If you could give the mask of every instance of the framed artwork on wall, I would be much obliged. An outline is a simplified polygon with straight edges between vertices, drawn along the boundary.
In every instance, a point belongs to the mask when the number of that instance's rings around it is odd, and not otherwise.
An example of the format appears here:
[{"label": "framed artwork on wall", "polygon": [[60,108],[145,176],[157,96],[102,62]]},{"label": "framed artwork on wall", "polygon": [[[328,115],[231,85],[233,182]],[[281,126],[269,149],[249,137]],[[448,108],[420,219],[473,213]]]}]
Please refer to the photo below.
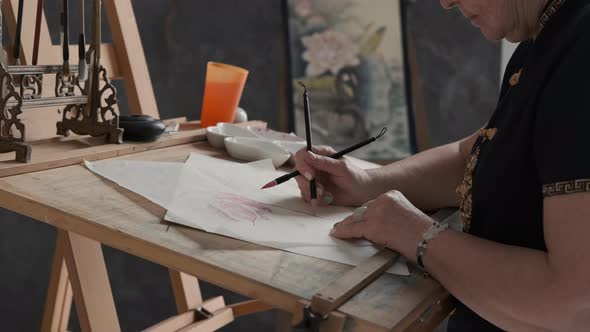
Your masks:
[{"label": "framed artwork on wall", "polygon": [[284,0],[283,5],[285,20],[288,76],[287,93],[290,115],[290,129],[300,136],[305,137],[302,89],[296,83],[300,81],[305,83],[309,91],[313,145],[329,145],[338,150],[375,135],[384,127],[388,127],[388,133],[376,142],[355,152],[353,156],[368,160],[400,160],[415,152],[415,142],[410,101],[409,80],[405,50],[404,15],[402,0]]}]

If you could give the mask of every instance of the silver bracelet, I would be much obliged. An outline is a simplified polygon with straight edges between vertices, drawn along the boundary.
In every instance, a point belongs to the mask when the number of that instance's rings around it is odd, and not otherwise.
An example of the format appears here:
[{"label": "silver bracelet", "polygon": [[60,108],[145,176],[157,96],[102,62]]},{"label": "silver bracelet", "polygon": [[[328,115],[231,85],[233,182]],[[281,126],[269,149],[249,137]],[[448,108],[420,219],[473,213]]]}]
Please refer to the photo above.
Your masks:
[{"label": "silver bracelet", "polygon": [[422,240],[418,244],[416,253],[417,261],[418,266],[425,271],[425,267],[423,263],[423,257],[425,256],[428,246],[428,242],[434,238],[439,234],[449,228],[449,223],[444,223],[434,222],[431,226],[422,236]]}]

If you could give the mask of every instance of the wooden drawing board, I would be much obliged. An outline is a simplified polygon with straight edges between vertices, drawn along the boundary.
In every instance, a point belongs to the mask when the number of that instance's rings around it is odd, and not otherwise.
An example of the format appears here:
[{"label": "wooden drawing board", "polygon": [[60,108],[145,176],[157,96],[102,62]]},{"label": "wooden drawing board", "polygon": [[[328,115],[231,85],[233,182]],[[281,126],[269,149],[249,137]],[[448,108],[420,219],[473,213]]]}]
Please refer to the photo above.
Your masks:
[{"label": "wooden drawing board", "polygon": [[[7,177],[0,180],[0,203],[3,207],[55,226],[63,230],[70,231],[168,267],[197,277],[222,287],[262,301],[268,304],[295,314],[301,313],[300,299],[308,299],[352,268],[345,265],[294,254],[170,224],[162,221],[164,211],[158,206],[95,175],[80,164],[49,170]],[[439,300],[444,289],[437,283],[416,273],[409,277],[383,275],[342,306],[339,311],[348,316],[347,325],[351,330],[363,331],[372,330],[403,330],[412,325]],[[226,157],[221,151],[210,149],[207,143],[181,145],[119,157],[127,159],[170,161],[183,161],[191,151],[221,157]]]}]

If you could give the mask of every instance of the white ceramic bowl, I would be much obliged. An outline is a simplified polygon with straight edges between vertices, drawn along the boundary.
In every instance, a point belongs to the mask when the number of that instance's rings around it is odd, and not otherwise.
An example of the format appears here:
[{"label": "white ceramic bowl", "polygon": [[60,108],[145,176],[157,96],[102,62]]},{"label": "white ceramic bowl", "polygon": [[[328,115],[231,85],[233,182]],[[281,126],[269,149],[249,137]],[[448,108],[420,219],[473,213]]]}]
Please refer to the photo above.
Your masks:
[{"label": "white ceramic bowl", "polygon": [[225,148],[224,139],[228,137],[256,137],[256,135],[246,128],[238,126],[228,123],[220,123],[216,126],[212,126],[207,128],[207,133],[206,135],[209,142],[213,147],[218,148]]},{"label": "white ceramic bowl", "polygon": [[294,165],[295,163],[294,157],[297,152],[302,149],[306,148],[307,145],[305,141],[273,141],[274,143],[279,145],[289,152],[291,156],[288,161],[289,164]]},{"label": "white ceramic bowl", "polygon": [[247,128],[254,133],[259,137],[274,141],[289,142],[305,142],[305,140],[297,136],[293,133],[286,133],[277,131],[267,128],[262,128],[258,127],[248,126]]},{"label": "white ceramic bowl", "polygon": [[215,148],[220,148],[218,149],[224,148],[224,141],[225,137],[220,131],[219,127],[215,126],[209,126],[211,127],[207,127],[207,134],[206,132],[207,139],[211,146]]},{"label": "white ceramic bowl", "polygon": [[277,168],[284,164],[290,157],[290,153],[279,145],[267,140],[258,138],[244,137],[227,137],[224,141],[228,154],[234,158],[246,161],[254,161],[266,159],[271,159],[274,166]]}]

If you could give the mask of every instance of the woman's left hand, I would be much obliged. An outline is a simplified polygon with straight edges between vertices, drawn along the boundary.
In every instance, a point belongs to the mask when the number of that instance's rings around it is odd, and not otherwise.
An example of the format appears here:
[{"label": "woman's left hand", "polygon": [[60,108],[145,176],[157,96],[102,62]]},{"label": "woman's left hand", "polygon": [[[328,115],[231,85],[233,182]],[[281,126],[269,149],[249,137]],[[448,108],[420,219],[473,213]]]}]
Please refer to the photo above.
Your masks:
[{"label": "woman's left hand", "polygon": [[365,204],[366,210],[361,218],[352,215],[335,225],[330,234],[335,237],[341,239],[364,238],[378,245],[385,246],[398,252],[408,258],[414,259],[416,248],[421,239],[423,234],[433,222],[431,218],[422,212],[406,199],[402,193],[394,190],[384,194]]}]

